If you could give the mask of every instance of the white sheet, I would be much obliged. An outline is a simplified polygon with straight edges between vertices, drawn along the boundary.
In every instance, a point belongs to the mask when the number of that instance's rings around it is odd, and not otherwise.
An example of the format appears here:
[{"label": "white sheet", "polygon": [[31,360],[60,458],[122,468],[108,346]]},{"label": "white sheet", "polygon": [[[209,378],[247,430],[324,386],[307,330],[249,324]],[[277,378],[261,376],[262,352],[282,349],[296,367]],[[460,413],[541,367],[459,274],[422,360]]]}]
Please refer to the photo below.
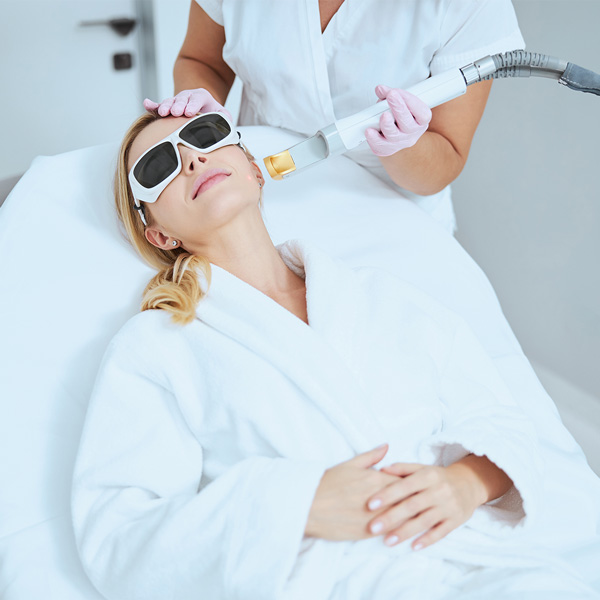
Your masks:
[{"label": "white sheet", "polygon": [[[140,294],[152,274],[120,236],[112,206],[111,183],[116,143],[55,156],[38,158],[0,209],[0,355],[0,379],[2,460],[0,464],[0,500],[0,595],[6,600],[40,597],[74,600],[99,598],[81,570],[74,546],[68,510],[72,468],[91,387],[105,347],[116,331],[139,309]],[[276,244],[294,236],[314,241],[328,253],[342,257],[348,264],[381,266],[420,287],[464,316],[507,377],[524,374],[527,386],[517,394],[533,414],[540,410],[555,411],[551,400],[545,395],[503,317],[495,295],[485,276],[451,236],[414,205],[401,199],[383,183],[344,157],[336,157],[282,182],[266,181],[265,196],[267,225]],[[279,130],[259,127],[242,129],[245,140],[258,159],[291,146],[301,138]],[[546,431],[560,452],[572,453],[579,465],[570,476],[585,480],[588,476],[579,446],[568,436],[561,434],[557,419],[557,431]],[[579,565],[598,579],[597,562]],[[572,528],[572,520],[566,519],[556,527]],[[530,396],[538,398],[535,404],[526,404]]]}]

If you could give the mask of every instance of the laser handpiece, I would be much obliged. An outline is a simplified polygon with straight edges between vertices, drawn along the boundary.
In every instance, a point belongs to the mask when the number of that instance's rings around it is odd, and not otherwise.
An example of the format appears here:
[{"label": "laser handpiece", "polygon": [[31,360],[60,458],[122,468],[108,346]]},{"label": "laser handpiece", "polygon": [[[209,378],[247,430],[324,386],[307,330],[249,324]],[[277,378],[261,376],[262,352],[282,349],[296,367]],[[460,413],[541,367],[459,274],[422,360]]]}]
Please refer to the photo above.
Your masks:
[{"label": "laser handpiece", "polygon": [[[552,78],[572,89],[600,95],[600,75],[563,60],[549,56],[517,50],[512,52],[487,56],[464,67],[451,69],[406,89],[418,97],[432,108],[465,94],[468,86],[486,79],[513,77],[527,77],[534,76]],[[293,174],[299,170],[335,154],[340,154],[357,146],[365,140],[364,131],[369,127],[378,127],[381,114],[390,108],[385,99],[353,115],[339,120],[319,131],[313,136],[283,151],[263,159],[268,172],[273,179],[280,180]]]}]

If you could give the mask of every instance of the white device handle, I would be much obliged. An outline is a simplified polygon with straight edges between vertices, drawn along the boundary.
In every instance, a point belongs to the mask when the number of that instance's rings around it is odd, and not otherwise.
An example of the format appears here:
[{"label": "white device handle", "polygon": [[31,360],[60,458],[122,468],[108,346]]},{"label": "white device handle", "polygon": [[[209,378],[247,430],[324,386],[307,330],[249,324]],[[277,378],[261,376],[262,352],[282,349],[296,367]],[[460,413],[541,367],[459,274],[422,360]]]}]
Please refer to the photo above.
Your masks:
[{"label": "white device handle", "polygon": [[[429,78],[407,89],[411,93],[417,96],[431,108],[441,104],[466,93],[467,87],[466,81],[460,68],[455,68]],[[344,145],[348,150],[353,148],[365,141],[364,132],[366,128],[371,127],[378,128],[381,114],[390,108],[385,99],[372,106],[348,117],[338,120],[335,124]]]}]

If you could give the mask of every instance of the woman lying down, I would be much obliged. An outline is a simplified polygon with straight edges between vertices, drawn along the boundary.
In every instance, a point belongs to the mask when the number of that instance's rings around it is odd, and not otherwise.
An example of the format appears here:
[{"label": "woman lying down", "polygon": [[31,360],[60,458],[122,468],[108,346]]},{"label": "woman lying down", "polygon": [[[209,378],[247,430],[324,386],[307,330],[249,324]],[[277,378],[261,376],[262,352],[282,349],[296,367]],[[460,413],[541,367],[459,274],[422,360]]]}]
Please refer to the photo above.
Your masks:
[{"label": "woman lying down", "polygon": [[108,599],[366,600],[506,598],[598,598],[567,565],[538,545],[532,527],[541,506],[542,465],[534,428],[514,402],[493,364],[463,321],[419,290],[375,268],[352,269],[309,244],[294,240],[275,247],[261,217],[262,173],[224,114],[208,113],[189,119],[145,114],[128,130],[120,152],[116,182],[117,212],[136,251],[159,271],[144,291],[142,310],[121,329],[107,348],[90,402],[75,469],[72,502],[75,534],[83,566],[98,590]]}]

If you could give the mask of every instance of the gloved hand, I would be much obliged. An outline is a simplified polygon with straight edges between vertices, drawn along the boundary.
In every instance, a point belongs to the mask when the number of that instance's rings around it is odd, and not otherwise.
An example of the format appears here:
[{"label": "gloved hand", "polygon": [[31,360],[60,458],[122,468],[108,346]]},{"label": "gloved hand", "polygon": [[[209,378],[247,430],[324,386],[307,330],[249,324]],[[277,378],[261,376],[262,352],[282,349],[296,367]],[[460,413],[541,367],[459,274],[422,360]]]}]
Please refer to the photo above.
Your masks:
[{"label": "gloved hand", "polygon": [[163,117],[170,115],[192,117],[199,113],[212,112],[216,111],[225,113],[232,120],[232,115],[218,102],[217,102],[209,91],[203,88],[189,90],[183,90],[175,96],[166,99],[159,103],[146,98],[143,102],[144,108],[149,111],[153,111],[158,109],[158,114]]},{"label": "gloved hand", "polygon": [[374,89],[380,100],[387,99],[391,112],[387,111],[381,114],[380,121],[380,132],[374,128],[367,128],[365,132],[366,140],[374,154],[378,156],[389,156],[400,150],[413,146],[428,128],[432,115],[430,108],[418,97],[404,90],[390,87],[383,85],[379,85]]}]

